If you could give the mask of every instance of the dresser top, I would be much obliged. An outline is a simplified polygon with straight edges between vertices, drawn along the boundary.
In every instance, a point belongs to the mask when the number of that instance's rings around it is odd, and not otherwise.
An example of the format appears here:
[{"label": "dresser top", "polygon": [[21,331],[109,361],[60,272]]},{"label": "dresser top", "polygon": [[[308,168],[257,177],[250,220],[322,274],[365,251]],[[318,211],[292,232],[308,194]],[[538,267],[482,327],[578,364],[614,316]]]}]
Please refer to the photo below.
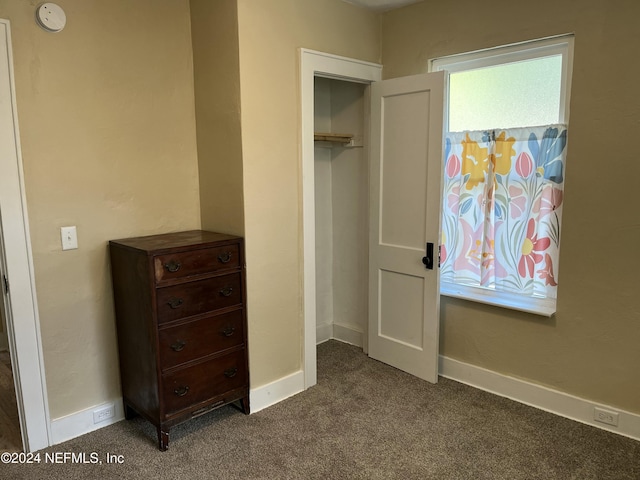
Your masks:
[{"label": "dresser top", "polygon": [[118,246],[147,252],[147,254],[157,254],[163,251],[187,247],[205,247],[220,242],[237,240],[241,238],[237,236],[214,232],[198,230],[187,231],[155,235],[113,240],[109,241],[110,245]]}]

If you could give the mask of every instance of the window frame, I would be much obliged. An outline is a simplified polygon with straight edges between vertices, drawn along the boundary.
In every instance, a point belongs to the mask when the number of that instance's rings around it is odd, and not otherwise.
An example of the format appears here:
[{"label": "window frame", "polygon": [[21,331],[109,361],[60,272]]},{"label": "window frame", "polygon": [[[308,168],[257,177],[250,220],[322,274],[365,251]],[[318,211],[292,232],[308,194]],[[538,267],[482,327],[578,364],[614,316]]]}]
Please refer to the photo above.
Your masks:
[{"label": "window frame", "polygon": [[[569,124],[569,106],[573,59],[574,34],[563,35],[474,51],[465,53],[456,54],[430,59],[428,63],[428,71],[433,72],[445,70],[447,74],[447,86],[448,84],[448,74],[528,60],[555,55],[562,55],[562,72],[558,123]],[[448,129],[448,109],[449,96],[447,91],[446,100],[446,124]]]},{"label": "window frame", "polygon": [[[446,85],[449,85],[449,74],[556,55],[562,55],[561,82],[558,123],[568,124],[573,60],[574,34],[566,34],[552,37],[446,56],[429,59],[428,72],[446,71],[447,77]],[[549,317],[555,314],[557,298],[552,298],[521,295],[478,286],[453,283],[440,280],[440,295],[463,299]],[[449,120],[449,91],[445,95],[445,124],[448,132]]]}]

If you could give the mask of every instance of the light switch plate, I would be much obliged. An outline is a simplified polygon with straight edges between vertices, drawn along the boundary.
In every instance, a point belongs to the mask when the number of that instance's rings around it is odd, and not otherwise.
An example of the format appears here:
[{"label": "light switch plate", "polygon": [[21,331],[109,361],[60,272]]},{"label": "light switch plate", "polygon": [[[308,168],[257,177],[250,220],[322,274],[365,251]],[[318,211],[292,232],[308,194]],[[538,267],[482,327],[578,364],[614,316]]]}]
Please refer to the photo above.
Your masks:
[{"label": "light switch plate", "polygon": [[77,233],[76,226],[68,226],[66,227],[61,227],[61,232],[62,250],[78,249]]}]

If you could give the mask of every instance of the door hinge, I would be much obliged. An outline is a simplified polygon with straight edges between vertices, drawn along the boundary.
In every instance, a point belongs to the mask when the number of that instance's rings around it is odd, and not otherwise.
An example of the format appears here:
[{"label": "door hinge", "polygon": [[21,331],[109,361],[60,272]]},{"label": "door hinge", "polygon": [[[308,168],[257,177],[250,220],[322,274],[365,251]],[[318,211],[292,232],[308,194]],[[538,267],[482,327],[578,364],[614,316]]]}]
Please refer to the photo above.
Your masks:
[{"label": "door hinge", "polygon": [[8,294],[9,292],[9,282],[6,276],[7,275],[3,275],[3,279],[4,285],[5,294]]}]

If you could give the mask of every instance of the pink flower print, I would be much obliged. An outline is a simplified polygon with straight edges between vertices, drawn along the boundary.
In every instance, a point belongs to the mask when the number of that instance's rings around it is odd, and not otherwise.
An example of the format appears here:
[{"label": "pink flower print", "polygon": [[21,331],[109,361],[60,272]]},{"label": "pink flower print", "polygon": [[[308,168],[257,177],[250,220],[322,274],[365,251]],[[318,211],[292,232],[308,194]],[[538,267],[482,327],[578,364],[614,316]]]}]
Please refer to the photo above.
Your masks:
[{"label": "pink flower print", "polygon": [[499,260],[497,257],[494,261],[494,265],[495,277],[501,279],[507,278],[510,274],[511,271],[506,269]]},{"label": "pink flower print", "polygon": [[453,266],[454,270],[467,270],[479,276],[480,269],[482,244],[482,235],[483,225],[481,222],[477,230],[474,230],[472,226],[464,219],[460,219],[460,225],[462,229],[463,244],[459,254],[455,259]]},{"label": "pink flower print", "polygon": [[550,238],[545,237],[538,239],[536,233],[534,236],[535,228],[535,223],[533,219],[530,219],[527,226],[527,233],[521,249],[522,255],[519,261],[518,267],[518,271],[521,277],[525,278],[528,274],[529,278],[533,278],[535,265],[541,262],[543,258],[542,252],[550,246]]},{"label": "pink flower print", "polygon": [[519,218],[524,212],[527,204],[527,200],[522,194],[523,190],[518,187],[510,186],[509,189],[509,205],[510,215],[512,219]]},{"label": "pink flower print", "polygon": [[551,256],[547,253],[545,253],[545,268],[541,270],[538,274],[540,279],[542,279],[545,281],[545,285],[556,286],[558,285],[555,279],[553,271],[553,265]]},{"label": "pink flower print", "polygon": [[461,165],[461,161],[457,155],[453,154],[448,158],[446,168],[446,173],[449,178],[453,178],[460,173]]},{"label": "pink flower print", "polygon": [[539,214],[540,218],[542,218],[558,209],[562,205],[563,197],[563,190],[549,186],[546,186],[543,191],[540,199]]},{"label": "pink flower print", "polygon": [[[494,259],[495,261],[494,250],[495,246],[493,238],[489,237],[485,239],[484,251],[483,249],[482,254],[482,260],[481,264],[482,268],[482,276],[480,284],[484,286],[490,284],[494,275]],[[494,232],[490,232],[491,234]]]},{"label": "pink flower print", "polygon": [[457,187],[452,188],[451,193],[447,197],[448,206],[451,213],[457,216],[459,212],[459,186],[455,186]]},{"label": "pink flower print", "polygon": [[[502,228],[505,223],[504,221],[500,221],[496,221],[493,229],[490,235],[491,240],[491,244],[493,256],[493,269],[495,277],[499,279],[502,278],[506,278],[511,275],[511,268],[504,266],[501,262],[500,254],[496,254],[496,234],[499,239],[506,241],[500,234]],[[499,243],[501,240],[498,240]]]},{"label": "pink flower print", "polygon": [[447,240],[446,231],[443,229],[441,233],[441,238],[439,254],[440,260],[440,265],[444,265],[448,257],[446,245],[447,244]]},{"label": "pink flower print", "polygon": [[533,162],[530,156],[525,152],[521,152],[517,159],[515,167],[516,171],[521,177],[526,178],[533,172]]}]

